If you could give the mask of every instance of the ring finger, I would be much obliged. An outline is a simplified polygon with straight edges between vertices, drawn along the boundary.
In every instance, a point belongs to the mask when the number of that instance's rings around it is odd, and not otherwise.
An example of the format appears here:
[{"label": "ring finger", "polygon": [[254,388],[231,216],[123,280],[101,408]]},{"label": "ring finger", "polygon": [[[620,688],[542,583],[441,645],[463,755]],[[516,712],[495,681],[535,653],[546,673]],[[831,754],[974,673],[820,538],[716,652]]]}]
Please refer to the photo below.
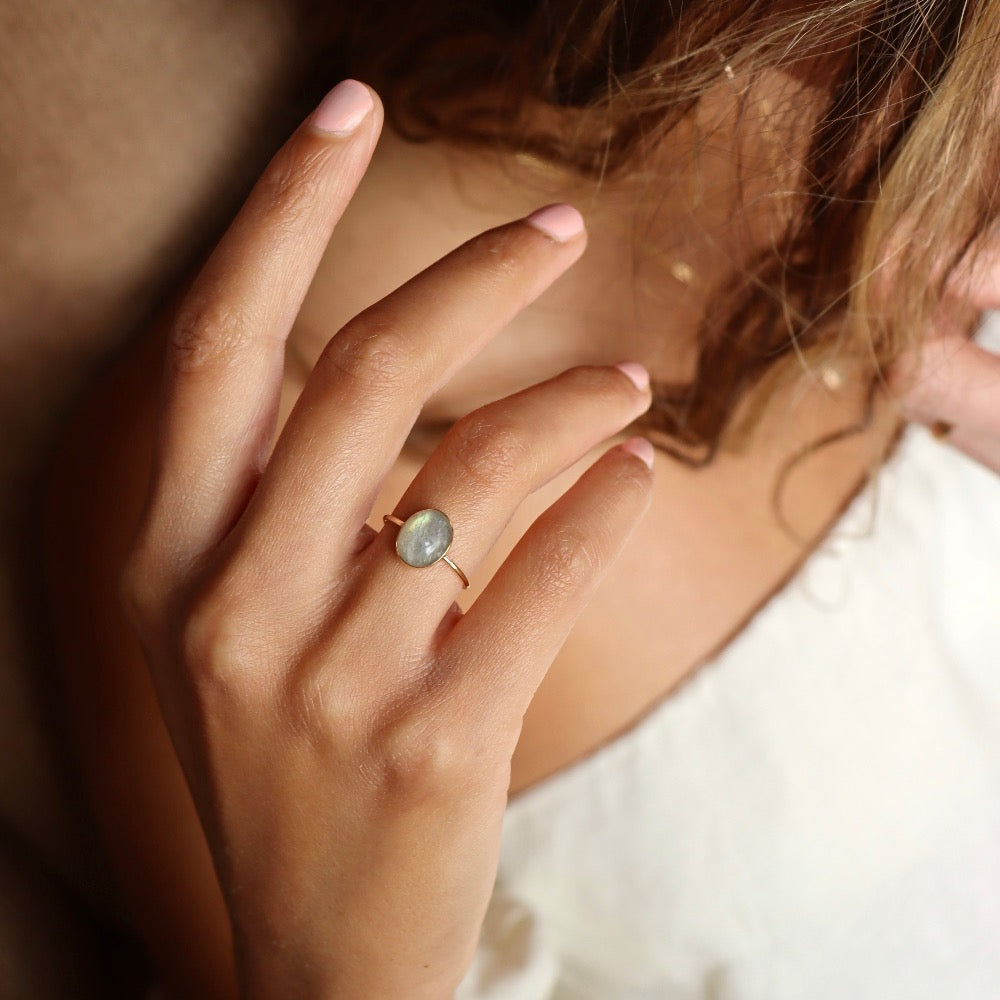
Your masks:
[{"label": "ring finger", "polygon": [[[422,509],[439,509],[449,518],[455,534],[446,554],[467,577],[475,574],[521,502],[602,442],[635,420],[650,404],[648,376],[641,366],[628,364],[623,367],[580,366],[470,413],[450,429],[392,512],[402,522]],[[364,620],[391,595],[395,620],[404,622],[409,643],[429,642],[446,611],[463,587],[463,580],[443,562],[420,569],[406,563],[395,548],[401,536],[412,533],[389,522],[360,557],[369,563],[364,569],[361,598],[353,606]],[[426,541],[432,546],[436,535],[431,524]]]}]

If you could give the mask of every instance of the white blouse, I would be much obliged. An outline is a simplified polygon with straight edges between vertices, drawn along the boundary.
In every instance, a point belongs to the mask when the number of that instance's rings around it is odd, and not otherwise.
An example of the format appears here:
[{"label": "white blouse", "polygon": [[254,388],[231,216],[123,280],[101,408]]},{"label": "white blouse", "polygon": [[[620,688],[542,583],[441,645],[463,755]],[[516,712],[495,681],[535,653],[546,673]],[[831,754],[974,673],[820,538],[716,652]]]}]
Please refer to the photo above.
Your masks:
[{"label": "white blouse", "polygon": [[918,428],[910,428],[875,484],[858,495],[821,547],[723,652],[623,736],[512,800],[507,810],[498,879],[475,960],[457,996],[462,1000],[992,1000],[1000,999],[1000,479]]}]

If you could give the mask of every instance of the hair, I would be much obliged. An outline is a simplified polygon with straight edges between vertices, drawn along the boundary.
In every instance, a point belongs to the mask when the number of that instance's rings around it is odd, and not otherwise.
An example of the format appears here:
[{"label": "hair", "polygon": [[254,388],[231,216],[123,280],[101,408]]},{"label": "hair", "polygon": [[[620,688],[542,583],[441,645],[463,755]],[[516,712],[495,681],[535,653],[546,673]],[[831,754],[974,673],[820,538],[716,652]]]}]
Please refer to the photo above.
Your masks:
[{"label": "hair", "polygon": [[[645,427],[657,445],[692,465],[710,462],[722,444],[746,437],[774,388],[831,362],[859,363],[873,396],[895,361],[932,329],[956,267],[983,248],[997,211],[1000,141],[996,98],[1000,5],[970,0],[846,0],[819,3],[782,0],[421,0],[377,0],[324,13],[317,28],[331,40],[327,56],[379,88],[394,126],[411,139],[440,139],[527,154],[593,179],[626,178],[725,81],[732,81],[737,114],[745,114],[756,84],[777,69],[808,86],[809,116],[774,107],[774,128],[798,128],[804,144],[787,151],[785,168],[775,172],[773,201],[780,224],[769,243],[739,261],[711,296],[697,335],[694,377],[682,384],[657,382]],[[956,320],[971,330],[973,314],[967,310]]]}]

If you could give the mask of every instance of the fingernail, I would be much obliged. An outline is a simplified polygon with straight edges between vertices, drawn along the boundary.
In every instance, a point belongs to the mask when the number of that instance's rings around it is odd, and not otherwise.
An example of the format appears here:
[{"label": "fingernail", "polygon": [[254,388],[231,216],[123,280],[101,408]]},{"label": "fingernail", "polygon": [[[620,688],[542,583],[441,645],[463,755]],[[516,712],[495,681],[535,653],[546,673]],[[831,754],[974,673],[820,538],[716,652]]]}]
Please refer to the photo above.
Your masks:
[{"label": "fingernail", "polygon": [[614,366],[624,373],[640,391],[646,391],[650,385],[650,377],[646,368],[639,363],[631,362],[623,362]]},{"label": "fingernail", "polygon": [[621,445],[622,450],[629,453],[640,459],[646,464],[648,468],[652,469],[654,460],[654,449],[651,443],[647,439],[640,437],[634,437],[629,439]]},{"label": "fingernail", "polygon": [[355,80],[349,79],[340,83],[325,96],[312,115],[311,124],[319,130],[342,136],[346,136],[354,132],[373,108],[374,104],[370,91],[362,84]]},{"label": "fingernail", "polygon": [[579,211],[567,204],[554,204],[542,208],[527,216],[524,221],[558,242],[564,243],[583,232],[584,228],[584,221]]}]

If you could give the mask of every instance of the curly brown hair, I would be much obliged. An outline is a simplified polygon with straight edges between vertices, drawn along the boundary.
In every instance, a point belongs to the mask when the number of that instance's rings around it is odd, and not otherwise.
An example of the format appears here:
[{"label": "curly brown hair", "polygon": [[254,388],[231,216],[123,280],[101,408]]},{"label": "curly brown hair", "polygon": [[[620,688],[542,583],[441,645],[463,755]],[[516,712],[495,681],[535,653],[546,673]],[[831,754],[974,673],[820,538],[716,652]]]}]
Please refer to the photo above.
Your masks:
[{"label": "curly brown hair", "polygon": [[380,1],[317,10],[315,30],[329,40],[322,63],[337,65],[377,86],[395,128],[412,139],[440,139],[525,153],[596,179],[627,176],[724,81],[729,79],[737,115],[745,113],[757,80],[777,68],[809,84],[810,118],[774,107],[775,128],[798,128],[805,141],[774,174],[774,205],[782,220],[775,237],[731,270],[711,296],[700,327],[694,377],[682,384],[654,381],[654,404],[645,422],[656,444],[690,464],[707,464],[723,442],[745,437],[774,386],[831,361],[862,362],[873,391],[895,360],[927,332],[956,265],[982,244],[997,213],[1000,143],[996,98],[1000,9],[994,3],[948,0],[843,0],[827,3],[780,0],[473,0]]}]

